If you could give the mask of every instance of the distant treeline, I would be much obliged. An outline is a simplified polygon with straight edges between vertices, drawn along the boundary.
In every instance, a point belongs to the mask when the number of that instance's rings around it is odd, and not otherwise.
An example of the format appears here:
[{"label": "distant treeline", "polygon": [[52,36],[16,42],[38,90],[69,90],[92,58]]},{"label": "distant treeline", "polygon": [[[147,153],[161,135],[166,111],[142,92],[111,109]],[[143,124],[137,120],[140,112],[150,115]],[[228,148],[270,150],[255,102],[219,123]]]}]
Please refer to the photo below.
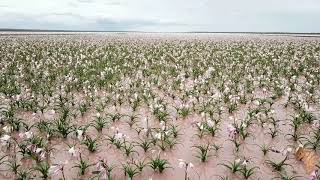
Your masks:
[{"label": "distant treeline", "polygon": [[[102,31],[92,30],[94,31],[86,30],[54,30],[36,29],[22,29],[4,28],[0,28],[0,32],[2,31],[21,32],[129,32],[148,33],[163,33],[161,32],[156,32],[138,31]],[[307,33],[295,32],[226,32],[222,32],[198,31],[180,32],[176,31],[178,32],[162,32],[165,33],[214,33],[221,34],[225,33],[234,34],[287,34],[306,35],[320,35],[320,33],[311,33],[305,32]]]}]

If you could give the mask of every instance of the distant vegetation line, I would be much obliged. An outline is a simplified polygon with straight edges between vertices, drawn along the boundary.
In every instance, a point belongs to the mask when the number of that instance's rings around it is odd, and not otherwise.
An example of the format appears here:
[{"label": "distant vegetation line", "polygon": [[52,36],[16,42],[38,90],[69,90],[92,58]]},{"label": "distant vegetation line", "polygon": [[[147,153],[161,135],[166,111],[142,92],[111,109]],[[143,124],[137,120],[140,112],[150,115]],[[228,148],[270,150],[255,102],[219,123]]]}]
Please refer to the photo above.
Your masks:
[{"label": "distant vegetation line", "polygon": [[231,32],[225,31],[221,31],[217,32],[213,31],[190,31],[182,32],[184,31],[178,32],[180,31],[168,32],[159,32],[141,31],[99,31],[95,30],[91,31],[85,30],[54,30],[36,29],[22,29],[4,28],[0,28],[0,32],[6,31],[19,32],[128,32],[147,33],[219,33],[221,34],[226,33],[235,34],[239,33],[244,34],[305,34],[316,35],[320,35],[320,31],[319,33],[309,32],[301,33],[303,32],[245,32],[229,31]]}]

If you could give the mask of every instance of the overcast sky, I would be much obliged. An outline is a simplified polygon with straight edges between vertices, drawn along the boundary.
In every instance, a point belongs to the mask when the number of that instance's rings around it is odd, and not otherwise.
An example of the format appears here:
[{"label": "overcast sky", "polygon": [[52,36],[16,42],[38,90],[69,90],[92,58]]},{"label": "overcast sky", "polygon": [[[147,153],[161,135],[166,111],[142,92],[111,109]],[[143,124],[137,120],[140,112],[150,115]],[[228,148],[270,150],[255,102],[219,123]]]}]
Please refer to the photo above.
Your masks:
[{"label": "overcast sky", "polygon": [[0,28],[54,29],[79,30],[144,31],[225,31],[288,32],[320,32],[320,0],[0,0]]}]

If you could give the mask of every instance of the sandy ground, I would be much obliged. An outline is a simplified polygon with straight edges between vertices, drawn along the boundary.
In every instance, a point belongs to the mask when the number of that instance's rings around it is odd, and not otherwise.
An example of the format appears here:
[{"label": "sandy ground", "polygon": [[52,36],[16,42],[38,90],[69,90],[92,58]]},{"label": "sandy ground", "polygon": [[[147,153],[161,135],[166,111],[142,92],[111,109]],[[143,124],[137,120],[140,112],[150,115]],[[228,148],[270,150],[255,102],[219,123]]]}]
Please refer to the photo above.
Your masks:
[{"label": "sandy ground", "polygon": [[[60,138],[54,138],[50,141],[54,149],[50,157],[50,163],[59,163],[67,160],[68,163],[65,168],[65,174],[68,179],[79,179],[69,177],[77,177],[78,170],[71,167],[78,161],[76,157],[71,157],[68,151],[69,147],[65,143],[71,144],[76,143],[75,148],[81,152],[83,157],[93,163],[97,162],[101,158],[106,159],[108,162],[117,166],[112,173],[113,178],[117,180],[126,179],[121,168],[121,163],[128,161],[132,159],[141,160],[153,157],[159,154],[164,158],[169,160],[171,168],[165,170],[162,174],[158,173],[154,173],[150,167],[146,167],[141,174],[134,177],[134,179],[149,180],[149,179],[158,180],[184,179],[184,169],[179,168],[179,159],[194,163],[194,167],[189,173],[189,178],[193,180],[204,180],[219,179],[219,176],[228,175],[231,180],[243,179],[241,175],[237,174],[233,174],[223,166],[218,164],[228,161],[232,161],[238,158],[246,159],[250,165],[259,167],[250,179],[259,180],[269,180],[280,175],[264,162],[269,159],[277,161],[282,160],[285,156],[282,152],[289,147],[297,148],[297,144],[291,141],[286,135],[292,131],[288,119],[295,111],[290,107],[284,107],[288,97],[287,95],[283,96],[275,101],[272,108],[275,112],[274,117],[280,121],[279,126],[280,134],[273,139],[267,132],[267,128],[263,128],[257,124],[253,124],[249,129],[251,136],[241,145],[238,153],[234,153],[234,145],[229,139],[227,128],[234,121],[231,119],[244,119],[249,109],[257,106],[252,102],[242,105],[241,104],[235,113],[229,114],[226,109],[222,111],[220,129],[215,137],[207,135],[200,139],[195,136],[198,128],[195,124],[202,121],[204,117],[195,112],[191,112],[185,119],[177,118],[177,113],[174,107],[182,104],[179,92],[174,100],[170,95],[156,86],[151,88],[155,94],[169,104],[168,108],[169,115],[171,122],[178,125],[179,129],[178,144],[171,149],[165,151],[161,151],[155,146],[145,154],[140,147],[135,147],[138,153],[133,154],[132,157],[126,157],[123,153],[107,142],[106,137],[116,132],[112,128],[119,128],[119,132],[129,136],[128,141],[135,141],[146,136],[142,132],[139,136],[134,128],[130,128],[126,122],[128,117],[122,117],[120,121],[111,123],[100,133],[90,126],[87,133],[93,137],[99,137],[99,146],[97,152],[91,154],[84,145],[79,144],[74,134],[70,135],[66,141]],[[176,39],[221,40],[228,40],[239,41],[250,38],[260,41],[267,39],[270,40],[276,37],[253,35],[214,35],[201,34],[196,37],[188,34],[179,35],[165,34],[149,34],[147,39],[152,42],[158,39]],[[193,146],[196,144],[204,144],[208,142],[217,144],[223,147],[216,152],[212,150],[208,161],[203,163],[195,156],[196,152]],[[287,166],[286,169],[287,174],[301,176],[297,179],[310,179],[301,161],[296,160],[294,153],[290,153],[288,162],[293,166]],[[57,114],[51,115],[48,109],[44,114],[23,111],[19,111],[15,116],[22,119],[27,122],[36,122],[42,119],[46,119],[50,122],[57,118]],[[147,125],[141,120],[147,116],[152,127],[159,127],[159,123],[153,116],[146,104],[142,104],[135,114],[138,114],[140,118],[135,126],[143,127]],[[116,107],[110,105],[105,108],[102,115],[109,113],[132,114],[128,104],[124,104]],[[93,107],[82,117],[80,116],[75,119],[73,123],[79,125],[86,125],[97,113]],[[270,152],[264,157],[258,145],[266,144],[274,147],[274,150],[278,150],[281,153]],[[304,39],[307,41],[315,41],[317,38],[293,37],[288,37],[282,36],[276,38],[291,41]],[[255,98],[262,98],[270,96],[265,92],[257,88],[253,94]],[[318,120],[320,117],[320,105],[314,104],[312,113]],[[124,34],[119,33],[113,37],[125,36],[132,39],[144,36],[141,34]],[[3,170],[0,174],[0,179],[12,179],[12,174]],[[302,134],[308,134],[311,128],[310,125],[304,125],[300,130]],[[21,163],[27,167],[31,167],[33,162],[27,159],[22,159]],[[87,179],[91,176],[90,172],[94,170],[96,166],[91,166],[85,176],[81,177],[81,179]],[[108,34],[96,34],[93,38],[98,39],[100,37],[107,38]],[[9,33],[0,33],[6,35],[2,38],[14,38],[14,35],[9,35]],[[78,94],[76,98],[78,102],[84,99],[82,95]],[[61,172],[57,175],[50,178],[52,179],[61,179]],[[239,158],[234,154],[242,154]],[[68,37],[72,35],[62,35]],[[102,92],[99,93],[103,96]]]}]

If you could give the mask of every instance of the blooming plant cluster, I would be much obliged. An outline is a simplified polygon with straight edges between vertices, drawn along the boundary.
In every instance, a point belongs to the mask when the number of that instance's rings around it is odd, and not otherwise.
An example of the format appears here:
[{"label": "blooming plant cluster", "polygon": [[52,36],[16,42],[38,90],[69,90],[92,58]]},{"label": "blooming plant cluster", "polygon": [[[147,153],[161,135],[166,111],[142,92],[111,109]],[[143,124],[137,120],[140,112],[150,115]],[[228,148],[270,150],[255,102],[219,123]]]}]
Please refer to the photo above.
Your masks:
[{"label": "blooming plant cluster", "polygon": [[[248,36],[213,38],[209,35],[179,36],[144,34],[115,34],[94,34],[15,36],[4,35],[0,37],[0,176],[5,179],[150,179],[262,179],[319,179],[318,157],[320,147],[320,40],[311,38],[296,38]],[[302,155],[301,151],[312,155]]]}]

